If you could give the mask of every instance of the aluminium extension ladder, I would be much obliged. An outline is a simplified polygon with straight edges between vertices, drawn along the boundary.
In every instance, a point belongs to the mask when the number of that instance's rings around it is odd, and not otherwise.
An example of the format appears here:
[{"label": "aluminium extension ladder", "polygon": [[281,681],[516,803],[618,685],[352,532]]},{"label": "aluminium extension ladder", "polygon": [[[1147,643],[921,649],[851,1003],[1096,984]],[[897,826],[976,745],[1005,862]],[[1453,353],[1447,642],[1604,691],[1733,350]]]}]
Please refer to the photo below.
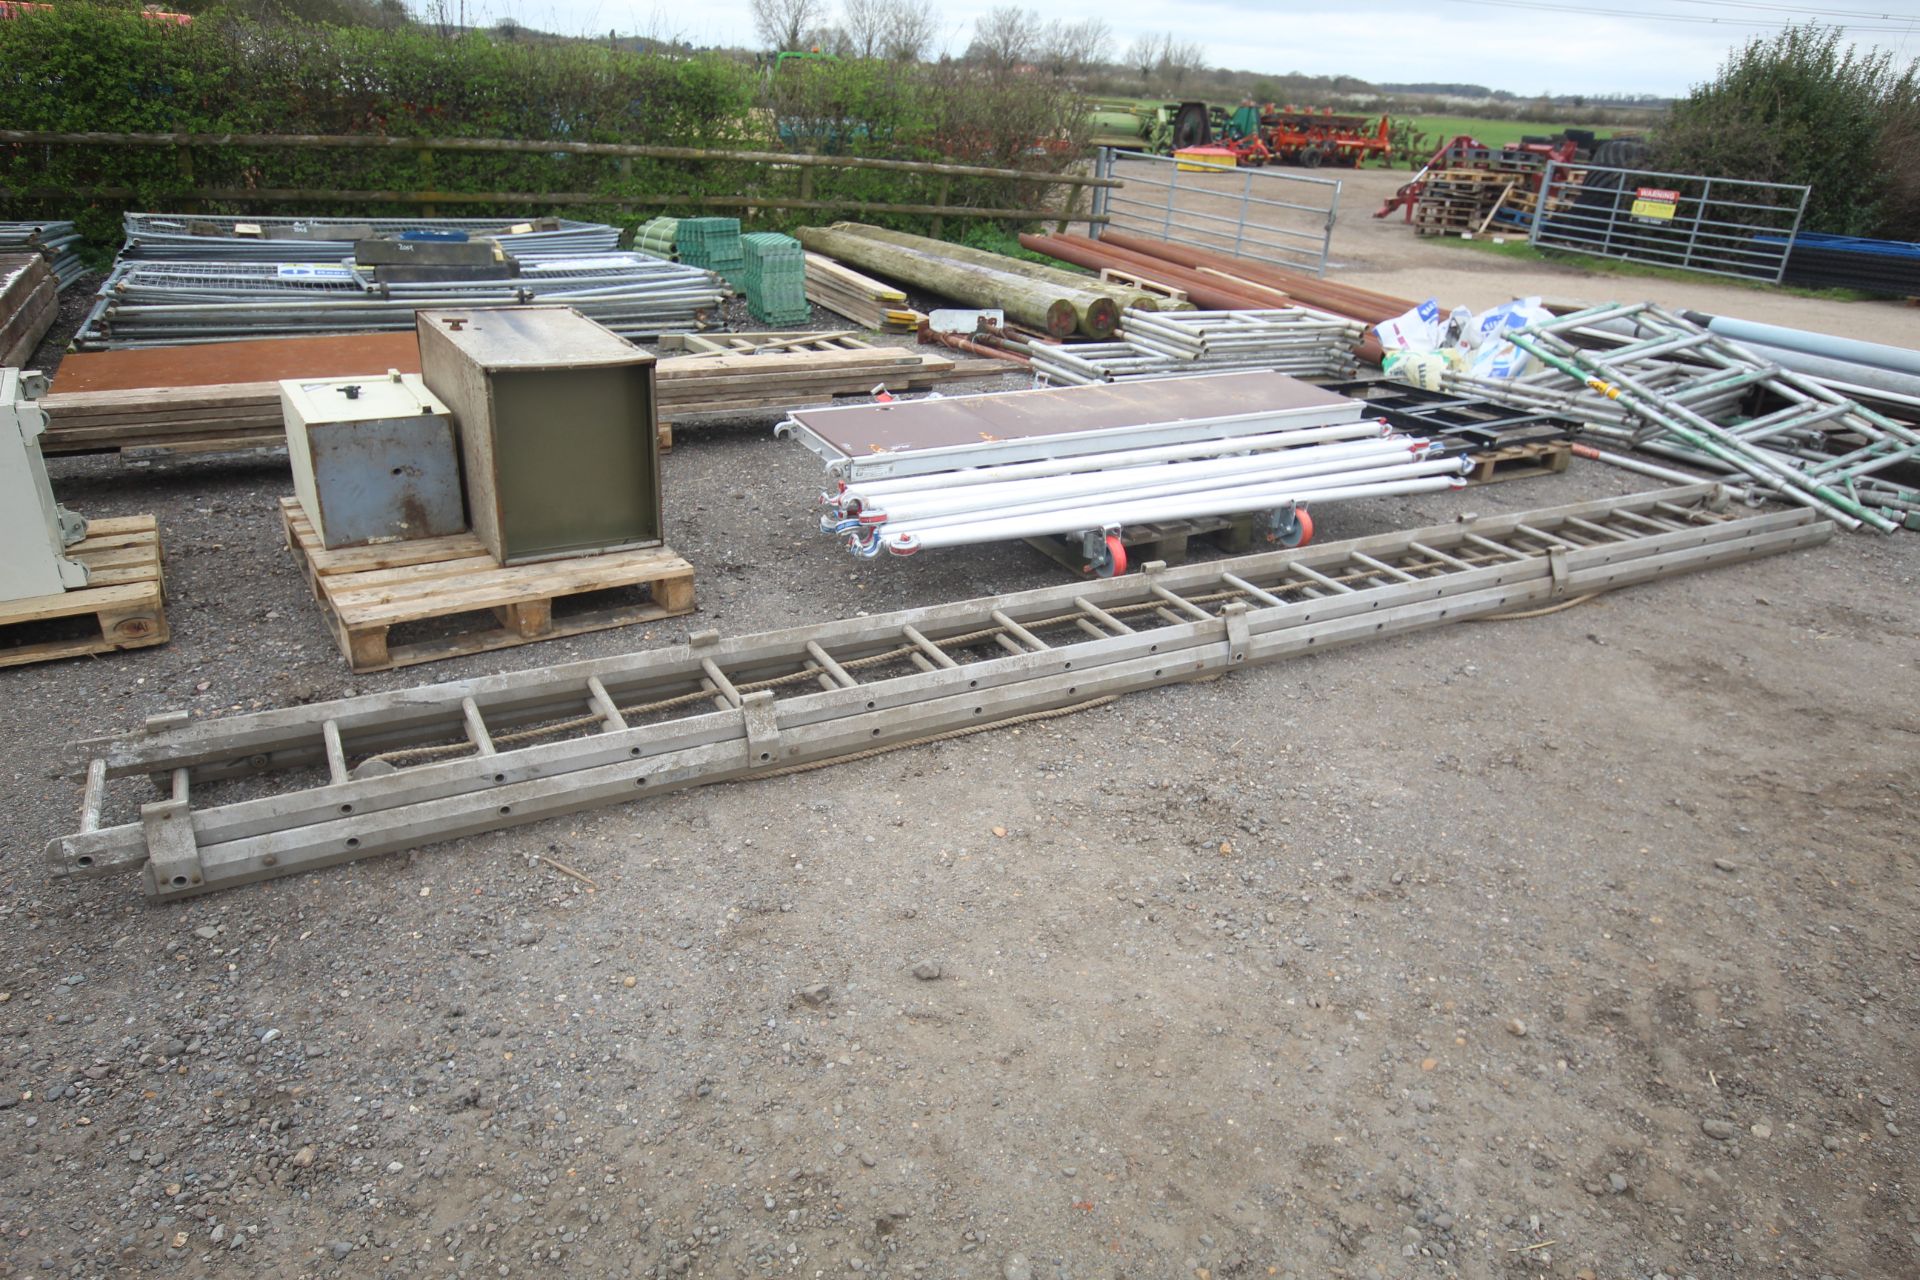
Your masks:
[{"label": "aluminium extension ladder", "polygon": [[[1203,563],[727,639],[701,632],[680,646],[211,720],[158,716],[136,733],[90,743],[79,831],[52,841],[47,852],[54,875],[89,877],[139,871],[151,899],[181,897],[706,783],[755,776],[1255,664],[1824,542],[1834,527],[1803,509],[1733,515],[1723,486],[1703,484],[1303,548]],[[157,784],[158,800],[133,796],[143,775]]]}]

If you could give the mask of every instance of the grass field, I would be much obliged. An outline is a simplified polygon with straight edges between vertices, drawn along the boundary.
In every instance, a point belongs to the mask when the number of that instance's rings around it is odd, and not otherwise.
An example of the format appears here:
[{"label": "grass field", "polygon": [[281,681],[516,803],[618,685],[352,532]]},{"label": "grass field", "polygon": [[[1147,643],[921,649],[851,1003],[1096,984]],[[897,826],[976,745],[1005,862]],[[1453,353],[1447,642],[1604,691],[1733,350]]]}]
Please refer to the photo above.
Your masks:
[{"label": "grass field", "polygon": [[[1570,126],[1525,120],[1501,121],[1461,116],[1434,116],[1423,115],[1412,117],[1416,127],[1432,136],[1435,146],[1462,134],[1471,135],[1487,146],[1503,146],[1516,144],[1524,136],[1556,136]],[[1619,131],[1615,126],[1572,126],[1589,127],[1602,139],[1610,137]]]},{"label": "grass field", "polygon": [[[1463,134],[1472,136],[1488,146],[1504,146],[1516,144],[1524,136],[1553,136],[1570,126],[1527,120],[1502,121],[1463,116],[1420,115],[1411,117],[1416,127],[1429,135],[1434,146]],[[1096,112],[1094,133],[1101,135],[1132,134],[1132,121],[1124,115]],[[1130,101],[1147,107],[1158,104],[1144,99],[1102,98],[1100,102],[1117,106]],[[1621,131],[1615,126],[1588,126],[1601,138],[1608,138]]]}]

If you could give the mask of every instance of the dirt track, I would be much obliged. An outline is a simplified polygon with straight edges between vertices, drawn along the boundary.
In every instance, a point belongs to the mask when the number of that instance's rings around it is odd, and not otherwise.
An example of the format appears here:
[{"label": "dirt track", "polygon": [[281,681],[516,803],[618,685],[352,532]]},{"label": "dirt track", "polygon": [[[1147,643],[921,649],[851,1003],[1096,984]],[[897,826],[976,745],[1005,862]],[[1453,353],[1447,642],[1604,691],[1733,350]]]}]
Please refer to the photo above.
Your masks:
[{"label": "dirt track", "polygon": [[[1141,695],[1046,724],[459,841],[165,908],[143,907],[130,880],[49,885],[39,849],[72,824],[80,788],[55,774],[57,745],[181,706],[211,715],[618,651],[712,625],[734,633],[1059,581],[1053,565],[1017,546],[859,563],[812,529],[813,459],[748,423],[683,432],[667,463],[672,544],[697,565],[702,615],[643,634],[610,632],[362,679],[348,677],[273,523],[284,466],[207,460],[133,472],[111,461],[55,461],[61,499],[91,516],[157,512],[168,551],[173,643],[114,657],[0,671],[0,765],[11,787],[0,896],[0,1275],[589,1276],[1263,1277],[1906,1277],[1920,1272],[1915,1174],[1916,864],[1920,535],[1841,537],[1814,551],[1627,591],[1533,621],[1469,624]],[[1563,476],[1326,510],[1323,540],[1634,489],[1618,472],[1580,466]],[[1489,299],[1543,286],[1466,259]],[[540,852],[580,870],[597,892],[541,864]]]}]

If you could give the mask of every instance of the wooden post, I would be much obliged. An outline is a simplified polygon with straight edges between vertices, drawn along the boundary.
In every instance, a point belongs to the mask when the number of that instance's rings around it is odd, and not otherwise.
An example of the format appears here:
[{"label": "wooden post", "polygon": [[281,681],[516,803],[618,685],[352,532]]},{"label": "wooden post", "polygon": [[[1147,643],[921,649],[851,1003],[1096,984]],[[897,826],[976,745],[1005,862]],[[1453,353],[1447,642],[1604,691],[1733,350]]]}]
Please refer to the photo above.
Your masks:
[{"label": "wooden post", "polygon": [[[951,181],[951,176],[943,175],[940,180],[935,204],[942,207],[948,206],[950,201]],[[935,214],[932,220],[930,231],[933,238],[938,239],[942,238],[943,224],[943,215]]]},{"label": "wooden post", "polygon": [[1065,234],[1073,221],[1082,188],[1078,183],[1069,186],[1065,205],[1061,218],[1055,223],[1055,234]]},{"label": "wooden post", "polygon": [[[176,146],[174,149],[176,168],[180,181],[182,193],[191,193],[195,187],[195,178],[193,160],[191,150],[185,146]],[[204,201],[200,205],[204,209]]]},{"label": "wooden post", "polygon": [[[423,195],[430,196],[436,192],[435,157],[434,149],[422,146],[417,152],[420,175],[420,185]],[[438,217],[438,205],[430,199],[422,201],[422,217]]]}]

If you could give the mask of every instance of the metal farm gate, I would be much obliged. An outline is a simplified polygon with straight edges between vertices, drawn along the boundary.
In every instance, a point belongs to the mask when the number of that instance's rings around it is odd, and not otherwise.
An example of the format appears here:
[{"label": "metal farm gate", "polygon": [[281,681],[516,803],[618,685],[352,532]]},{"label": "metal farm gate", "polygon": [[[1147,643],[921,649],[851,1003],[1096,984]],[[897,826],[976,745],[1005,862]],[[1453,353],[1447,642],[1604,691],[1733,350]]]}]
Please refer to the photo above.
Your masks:
[{"label": "metal farm gate", "polygon": [[1559,249],[1779,284],[1801,221],[1810,187],[1549,161],[1542,178],[1541,197],[1529,238],[1536,248]]},{"label": "metal farm gate", "polygon": [[1168,157],[1102,147],[1098,153],[1095,177],[1122,181],[1118,188],[1094,187],[1094,237],[1105,227],[1320,275],[1326,271],[1330,239],[1338,209],[1341,181],[1259,168],[1185,165]]}]

